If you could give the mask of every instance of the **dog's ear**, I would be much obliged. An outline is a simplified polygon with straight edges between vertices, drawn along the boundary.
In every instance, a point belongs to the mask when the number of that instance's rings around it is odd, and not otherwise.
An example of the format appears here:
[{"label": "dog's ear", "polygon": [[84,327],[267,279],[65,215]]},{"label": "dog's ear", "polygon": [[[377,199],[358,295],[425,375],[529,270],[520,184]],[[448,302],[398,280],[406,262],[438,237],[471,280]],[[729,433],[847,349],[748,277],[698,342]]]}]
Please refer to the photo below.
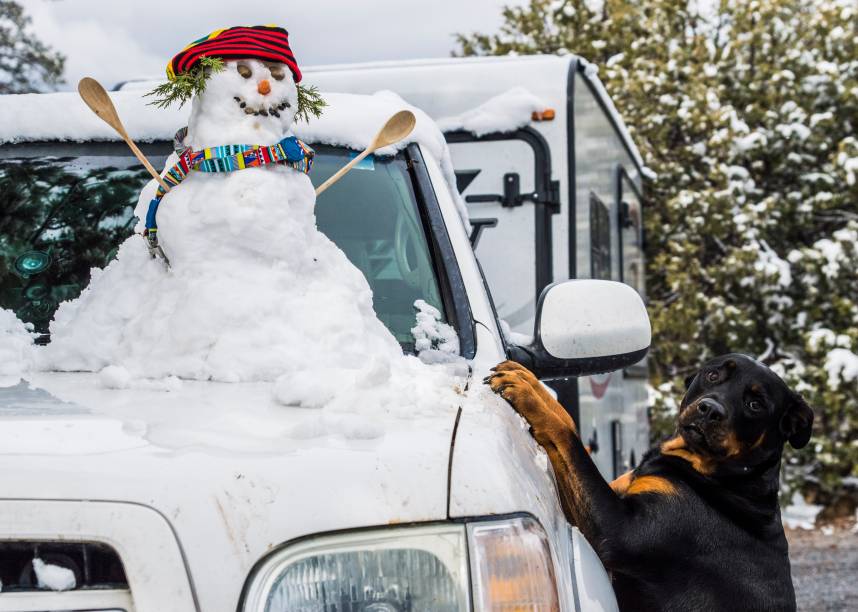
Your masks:
[{"label": "dog's ear", "polygon": [[806,446],[811,436],[814,415],[812,409],[800,395],[794,392],[790,392],[788,400],[789,404],[781,419],[780,426],[781,430],[792,447],[798,449],[802,448]]},{"label": "dog's ear", "polygon": [[696,378],[698,373],[696,371],[695,373],[685,378],[684,383],[686,392],[689,389],[693,382]]}]

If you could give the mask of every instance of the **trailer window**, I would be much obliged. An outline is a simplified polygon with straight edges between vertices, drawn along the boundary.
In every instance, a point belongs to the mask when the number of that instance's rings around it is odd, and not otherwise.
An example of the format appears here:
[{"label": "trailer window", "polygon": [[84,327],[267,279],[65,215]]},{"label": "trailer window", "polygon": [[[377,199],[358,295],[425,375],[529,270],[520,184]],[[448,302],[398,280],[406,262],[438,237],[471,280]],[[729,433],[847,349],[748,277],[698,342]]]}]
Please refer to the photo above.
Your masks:
[{"label": "trailer window", "polygon": [[620,168],[619,175],[619,219],[620,235],[621,281],[633,287],[644,297],[645,293],[642,221],[642,205],[640,196],[635,186],[624,171]]},{"label": "trailer window", "polygon": [[[141,188],[150,178],[133,156],[121,150],[116,155],[103,153],[105,145],[80,145],[80,153],[63,157],[15,157],[13,147],[0,149],[0,308],[13,310],[22,321],[33,324],[36,331],[47,335],[53,315],[62,301],[76,299],[89,282],[91,268],[102,268],[110,262],[122,242],[133,234],[137,221],[133,214]],[[427,234],[404,156],[368,159],[322,196],[316,206],[317,227],[328,236],[365,275],[372,291],[375,312],[408,353],[414,351],[411,329],[415,323],[414,301],[422,299],[446,315],[434,260],[431,256]],[[311,179],[317,185],[348,161],[353,152],[339,148],[319,146]],[[162,167],[167,157],[148,154],[155,167]]]},{"label": "trailer window", "polygon": [[610,216],[607,206],[591,191],[590,196],[590,230],[591,252],[591,278],[608,280],[612,279],[611,266],[611,239]]},{"label": "trailer window", "polygon": [[[645,300],[645,280],[642,217],[642,201],[640,193],[624,169],[620,166],[618,170],[618,211],[620,242],[620,267],[621,281],[633,287]],[[648,375],[647,357],[644,357],[640,362],[623,370],[626,378],[633,377],[645,379]]]}]

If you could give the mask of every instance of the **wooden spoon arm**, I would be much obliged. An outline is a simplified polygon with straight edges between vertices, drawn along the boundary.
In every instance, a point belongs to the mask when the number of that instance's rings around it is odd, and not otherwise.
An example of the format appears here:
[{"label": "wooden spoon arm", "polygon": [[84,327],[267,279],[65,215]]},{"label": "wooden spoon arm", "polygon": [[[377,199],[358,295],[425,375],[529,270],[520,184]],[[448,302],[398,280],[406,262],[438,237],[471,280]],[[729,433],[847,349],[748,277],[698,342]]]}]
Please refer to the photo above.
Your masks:
[{"label": "wooden spoon arm", "polygon": [[85,76],[79,81],[78,90],[83,101],[98,117],[116,131],[131,149],[133,153],[146,169],[159,183],[167,191],[171,190],[169,186],[152,166],[146,157],[135,144],[126,131],[112,101],[103,86],[94,79]]},{"label": "wooden spoon arm", "polygon": [[146,157],[133,141],[127,134],[121,132],[121,135],[131,150],[137,158],[144,166],[153,178],[168,192],[170,191],[170,187],[152,165]]},{"label": "wooden spoon arm", "polygon": [[341,179],[345,174],[372,152],[371,148],[367,148],[339,170],[316,189],[315,194],[319,195]]}]

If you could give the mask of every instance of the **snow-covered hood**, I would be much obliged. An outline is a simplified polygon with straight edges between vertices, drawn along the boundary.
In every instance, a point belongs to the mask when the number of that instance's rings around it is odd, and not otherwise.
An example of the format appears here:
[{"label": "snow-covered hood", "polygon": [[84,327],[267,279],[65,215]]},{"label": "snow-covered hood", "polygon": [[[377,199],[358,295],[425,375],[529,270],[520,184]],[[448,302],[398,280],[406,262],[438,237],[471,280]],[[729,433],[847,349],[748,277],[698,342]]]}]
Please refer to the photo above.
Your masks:
[{"label": "snow-covered hood", "polygon": [[[224,580],[234,582],[236,575],[243,576],[271,547],[300,536],[344,528],[446,519],[448,462],[457,406],[440,406],[435,416],[372,418],[378,422],[365,424],[358,415],[321,415],[320,411],[284,407],[271,400],[271,385],[188,382],[171,391],[152,389],[111,390],[99,387],[97,374],[32,374],[28,383],[0,389],[0,454],[4,468],[0,474],[0,490],[6,498],[127,501],[153,507],[170,520],[186,553],[191,571],[210,567],[209,558],[219,558]],[[369,425],[374,429],[370,440],[366,434]]]}]

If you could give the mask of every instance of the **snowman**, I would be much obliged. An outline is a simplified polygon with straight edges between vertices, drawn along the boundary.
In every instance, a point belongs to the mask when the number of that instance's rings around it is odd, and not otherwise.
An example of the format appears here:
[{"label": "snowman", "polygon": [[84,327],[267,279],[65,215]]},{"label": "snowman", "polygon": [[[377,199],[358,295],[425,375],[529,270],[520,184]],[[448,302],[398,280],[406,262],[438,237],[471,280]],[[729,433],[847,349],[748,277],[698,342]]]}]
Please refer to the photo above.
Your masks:
[{"label": "snowman", "polygon": [[[359,381],[369,376],[378,384],[402,354],[399,344],[373,313],[371,290],[361,272],[351,264],[341,250],[317,230],[314,216],[315,194],[308,176],[314,152],[292,134],[293,121],[319,114],[323,103],[316,92],[300,86],[301,74],[288,43],[287,31],[276,27],[260,26],[223,29],[191,44],[174,57],[167,70],[170,81],[154,91],[159,105],[192,100],[188,125],[176,134],[175,150],[161,176],[172,187],[168,192],[153,181],[142,191],[136,212],[148,240],[133,236],[120,246],[117,258],[102,270],[94,270],[90,285],[77,300],[61,305],[51,326],[52,342],[44,349],[42,368],[97,371],[119,368],[132,379],[178,378],[223,381],[277,381],[288,404],[314,405],[330,400],[320,388],[333,386],[330,381]],[[169,264],[152,256],[162,253],[169,257]]]}]

